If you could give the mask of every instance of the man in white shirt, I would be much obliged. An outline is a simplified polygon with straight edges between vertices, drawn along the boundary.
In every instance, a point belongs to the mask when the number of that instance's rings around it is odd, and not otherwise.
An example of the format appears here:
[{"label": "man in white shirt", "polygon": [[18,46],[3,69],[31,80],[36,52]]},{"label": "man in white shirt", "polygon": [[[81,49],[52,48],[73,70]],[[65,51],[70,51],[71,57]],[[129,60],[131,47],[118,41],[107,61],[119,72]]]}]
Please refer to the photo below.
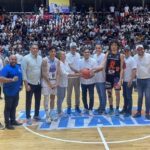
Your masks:
[{"label": "man in white shirt", "polygon": [[134,57],[135,60],[137,64],[137,81],[138,97],[138,104],[137,113],[132,117],[140,117],[141,115],[143,99],[143,95],[145,95],[145,108],[146,106],[145,114],[145,118],[149,120],[150,120],[150,113],[149,115],[150,111],[150,54],[145,52],[143,45],[142,46],[141,44],[136,46],[137,53]]},{"label": "man in white shirt", "polygon": [[23,78],[25,86],[26,92],[26,112],[27,124],[31,125],[32,123],[30,112],[31,109],[32,97],[34,93],[35,99],[35,111],[34,118],[37,122],[38,121],[40,120],[39,113],[41,97],[41,72],[42,58],[39,54],[38,56],[39,49],[37,44],[32,44],[30,48],[30,54],[29,54],[24,57],[21,65],[23,73]]},{"label": "man in white shirt", "polygon": [[[68,81],[67,94],[67,113],[70,114],[71,114],[71,99],[73,87],[74,87],[75,97],[75,110],[77,113],[81,113],[81,111],[79,107],[80,103],[80,78],[78,77],[69,77]],[[66,59],[68,63],[70,68],[73,71],[70,73],[77,73],[79,72],[79,68],[80,54],[76,52],[77,46],[78,45],[74,42],[73,42],[71,43],[70,44],[70,52],[66,55]]]},{"label": "man in white shirt", "polygon": [[132,113],[132,95],[133,83],[132,83],[136,75],[136,64],[134,59],[131,55],[131,50],[129,46],[125,46],[124,50],[125,58],[125,66],[123,78],[123,91],[124,103],[123,110],[121,112],[125,117],[129,117]]},{"label": "man in white shirt", "polygon": [[[93,114],[92,109],[93,111],[94,101],[94,90],[95,80],[95,76],[91,71],[91,77],[87,79],[85,79],[85,78],[81,76],[81,81],[82,95],[82,99],[84,107],[84,111],[85,113],[89,113],[89,115],[92,115]],[[90,53],[89,49],[84,49],[83,55],[85,56],[83,57],[85,58],[81,59],[80,64],[80,72],[82,72],[82,70],[86,68],[90,70],[94,69],[96,65],[97,65],[95,60],[94,59],[90,57]],[[87,90],[89,93],[89,103],[88,105],[87,98]]]},{"label": "man in white shirt", "polygon": [[[95,80],[96,84],[96,87],[99,99],[99,106],[97,110],[96,109],[96,113],[101,114],[105,113],[106,101],[106,95],[105,80],[105,70],[102,71],[95,74],[95,76],[96,82]],[[93,58],[96,60],[97,64],[97,66],[101,66],[99,65],[104,61],[105,55],[102,51],[102,46],[100,44],[96,44],[95,48],[96,50],[96,54],[94,54]]]}]

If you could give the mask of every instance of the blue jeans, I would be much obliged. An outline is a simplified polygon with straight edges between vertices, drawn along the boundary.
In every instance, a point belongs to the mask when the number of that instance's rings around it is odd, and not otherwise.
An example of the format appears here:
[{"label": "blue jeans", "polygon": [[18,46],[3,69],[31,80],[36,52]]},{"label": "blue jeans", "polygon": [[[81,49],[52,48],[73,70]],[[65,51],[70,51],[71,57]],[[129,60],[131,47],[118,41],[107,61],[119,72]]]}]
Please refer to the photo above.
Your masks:
[{"label": "blue jeans", "polygon": [[64,100],[66,91],[66,87],[62,87],[58,86],[57,91],[57,109],[58,113],[61,113],[62,111],[62,104]]},{"label": "blue jeans", "polygon": [[137,83],[138,97],[138,107],[137,111],[140,112],[141,112],[142,108],[143,98],[143,94],[145,94],[145,103],[146,109],[145,113],[148,114],[149,114],[150,110],[150,78],[146,79],[137,79]]},{"label": "blue jeans", "polygon": [[[94,84],[87,85],[83,84],[81,84],[82,92],[82,99],[85,110],[86,109],[92,110],[93,109],[94,101]],[[87,99],[87,90],[89,93],[89,104],[88,106]]]},{"label": "blue jeans", "polygon": [[98,82],[97,84],[96,82],[96,87],[99,99],[99,104],[100,102],[99,109],[103,111],[104,109],[105,111],[106,103],[106,89],[105,82],[100,83],[102,82]]},{"label": "blue jeans", "polygon": [[129,88],[128,86],[128,82],[123,82],[123,90],[124,104],[123,108],[125,112],[131,114],[132,112],[132,97],[133,83]]}]

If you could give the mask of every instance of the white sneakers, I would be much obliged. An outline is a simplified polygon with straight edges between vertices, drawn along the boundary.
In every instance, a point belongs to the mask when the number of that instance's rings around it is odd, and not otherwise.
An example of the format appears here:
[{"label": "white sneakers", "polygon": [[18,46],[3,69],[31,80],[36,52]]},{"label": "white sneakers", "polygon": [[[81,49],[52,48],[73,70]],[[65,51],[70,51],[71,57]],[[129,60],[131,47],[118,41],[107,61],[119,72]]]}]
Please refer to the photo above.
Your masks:
[{"label": "white sneakers", "polygon": [[0,130],[3,130],[5,128],[0,122]]},{"label": "white sneakers", "polygon": [[46,117],[45,122],[46,120],[46,123],[50,124],[52,120],[51,119],[50,117]]}]

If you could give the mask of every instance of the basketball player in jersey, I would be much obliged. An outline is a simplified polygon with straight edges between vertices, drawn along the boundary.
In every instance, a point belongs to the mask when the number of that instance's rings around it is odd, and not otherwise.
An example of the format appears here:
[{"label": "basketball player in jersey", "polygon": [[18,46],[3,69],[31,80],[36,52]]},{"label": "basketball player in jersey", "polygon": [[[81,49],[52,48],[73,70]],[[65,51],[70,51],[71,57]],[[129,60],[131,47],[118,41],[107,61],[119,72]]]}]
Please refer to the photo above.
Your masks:
[{"label": "basketball player in jersey", "polygon": [[106,55],[104,60],[100,67],[96,68],[94,72],[101,71],[105,68],[106,76],[106,87],[108,95],[109,103],[110,106],[109,113],[111,116],[114,112],[113,104],[112,89],[116,90],[115,91],[116,101],[116,106],[115,115],[118,116],[119,116],[119,112],[120,96],[121,84],[123,76],[124,68],[123,70],[124,64],[124,55],[119,53],[119,45],[117,41],[112,41],[110,44],[109,50]]},{"label": "basketball player in jersey", "polygon": [[[43,59],[42,66],[42,93],[44,96],[44,107],[46,115],[46,122],[49,123],[53,120],[56,120],[57,118],[57,116],[55,112],[54,111],[54,104],[55,96],[57,93],[57,88],[59,80],[60,70],[60,64],[59,60],[55,57],[56,55],[56,50],[53,46],[49,51],[49,56],[48,56]],[[50,112],[49,109],[49,98],[50,100]]]}]

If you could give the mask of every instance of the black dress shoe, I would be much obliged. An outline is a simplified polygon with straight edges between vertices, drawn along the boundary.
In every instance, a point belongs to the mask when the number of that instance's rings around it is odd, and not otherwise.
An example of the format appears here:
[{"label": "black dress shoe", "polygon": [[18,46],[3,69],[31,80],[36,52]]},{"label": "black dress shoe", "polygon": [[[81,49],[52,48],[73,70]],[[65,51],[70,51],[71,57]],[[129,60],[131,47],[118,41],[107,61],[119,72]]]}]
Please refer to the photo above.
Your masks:
[{"label": "black dress shoe", "polygon": [[5,128],[10,130],[14,130],[15,129],[12,125],[8,124],[10,125],[6,125]]},{"label": "black dress shoe", "polygon": [[23,124],[17,121],[13,121],[12,123],[11,121],[11,125],[17,126],[21,126]]},{"label": "black dress shoe", "polygon": [[35,116],[33,117],[35,121],[40,121],[42,119],[38,116]]}]

